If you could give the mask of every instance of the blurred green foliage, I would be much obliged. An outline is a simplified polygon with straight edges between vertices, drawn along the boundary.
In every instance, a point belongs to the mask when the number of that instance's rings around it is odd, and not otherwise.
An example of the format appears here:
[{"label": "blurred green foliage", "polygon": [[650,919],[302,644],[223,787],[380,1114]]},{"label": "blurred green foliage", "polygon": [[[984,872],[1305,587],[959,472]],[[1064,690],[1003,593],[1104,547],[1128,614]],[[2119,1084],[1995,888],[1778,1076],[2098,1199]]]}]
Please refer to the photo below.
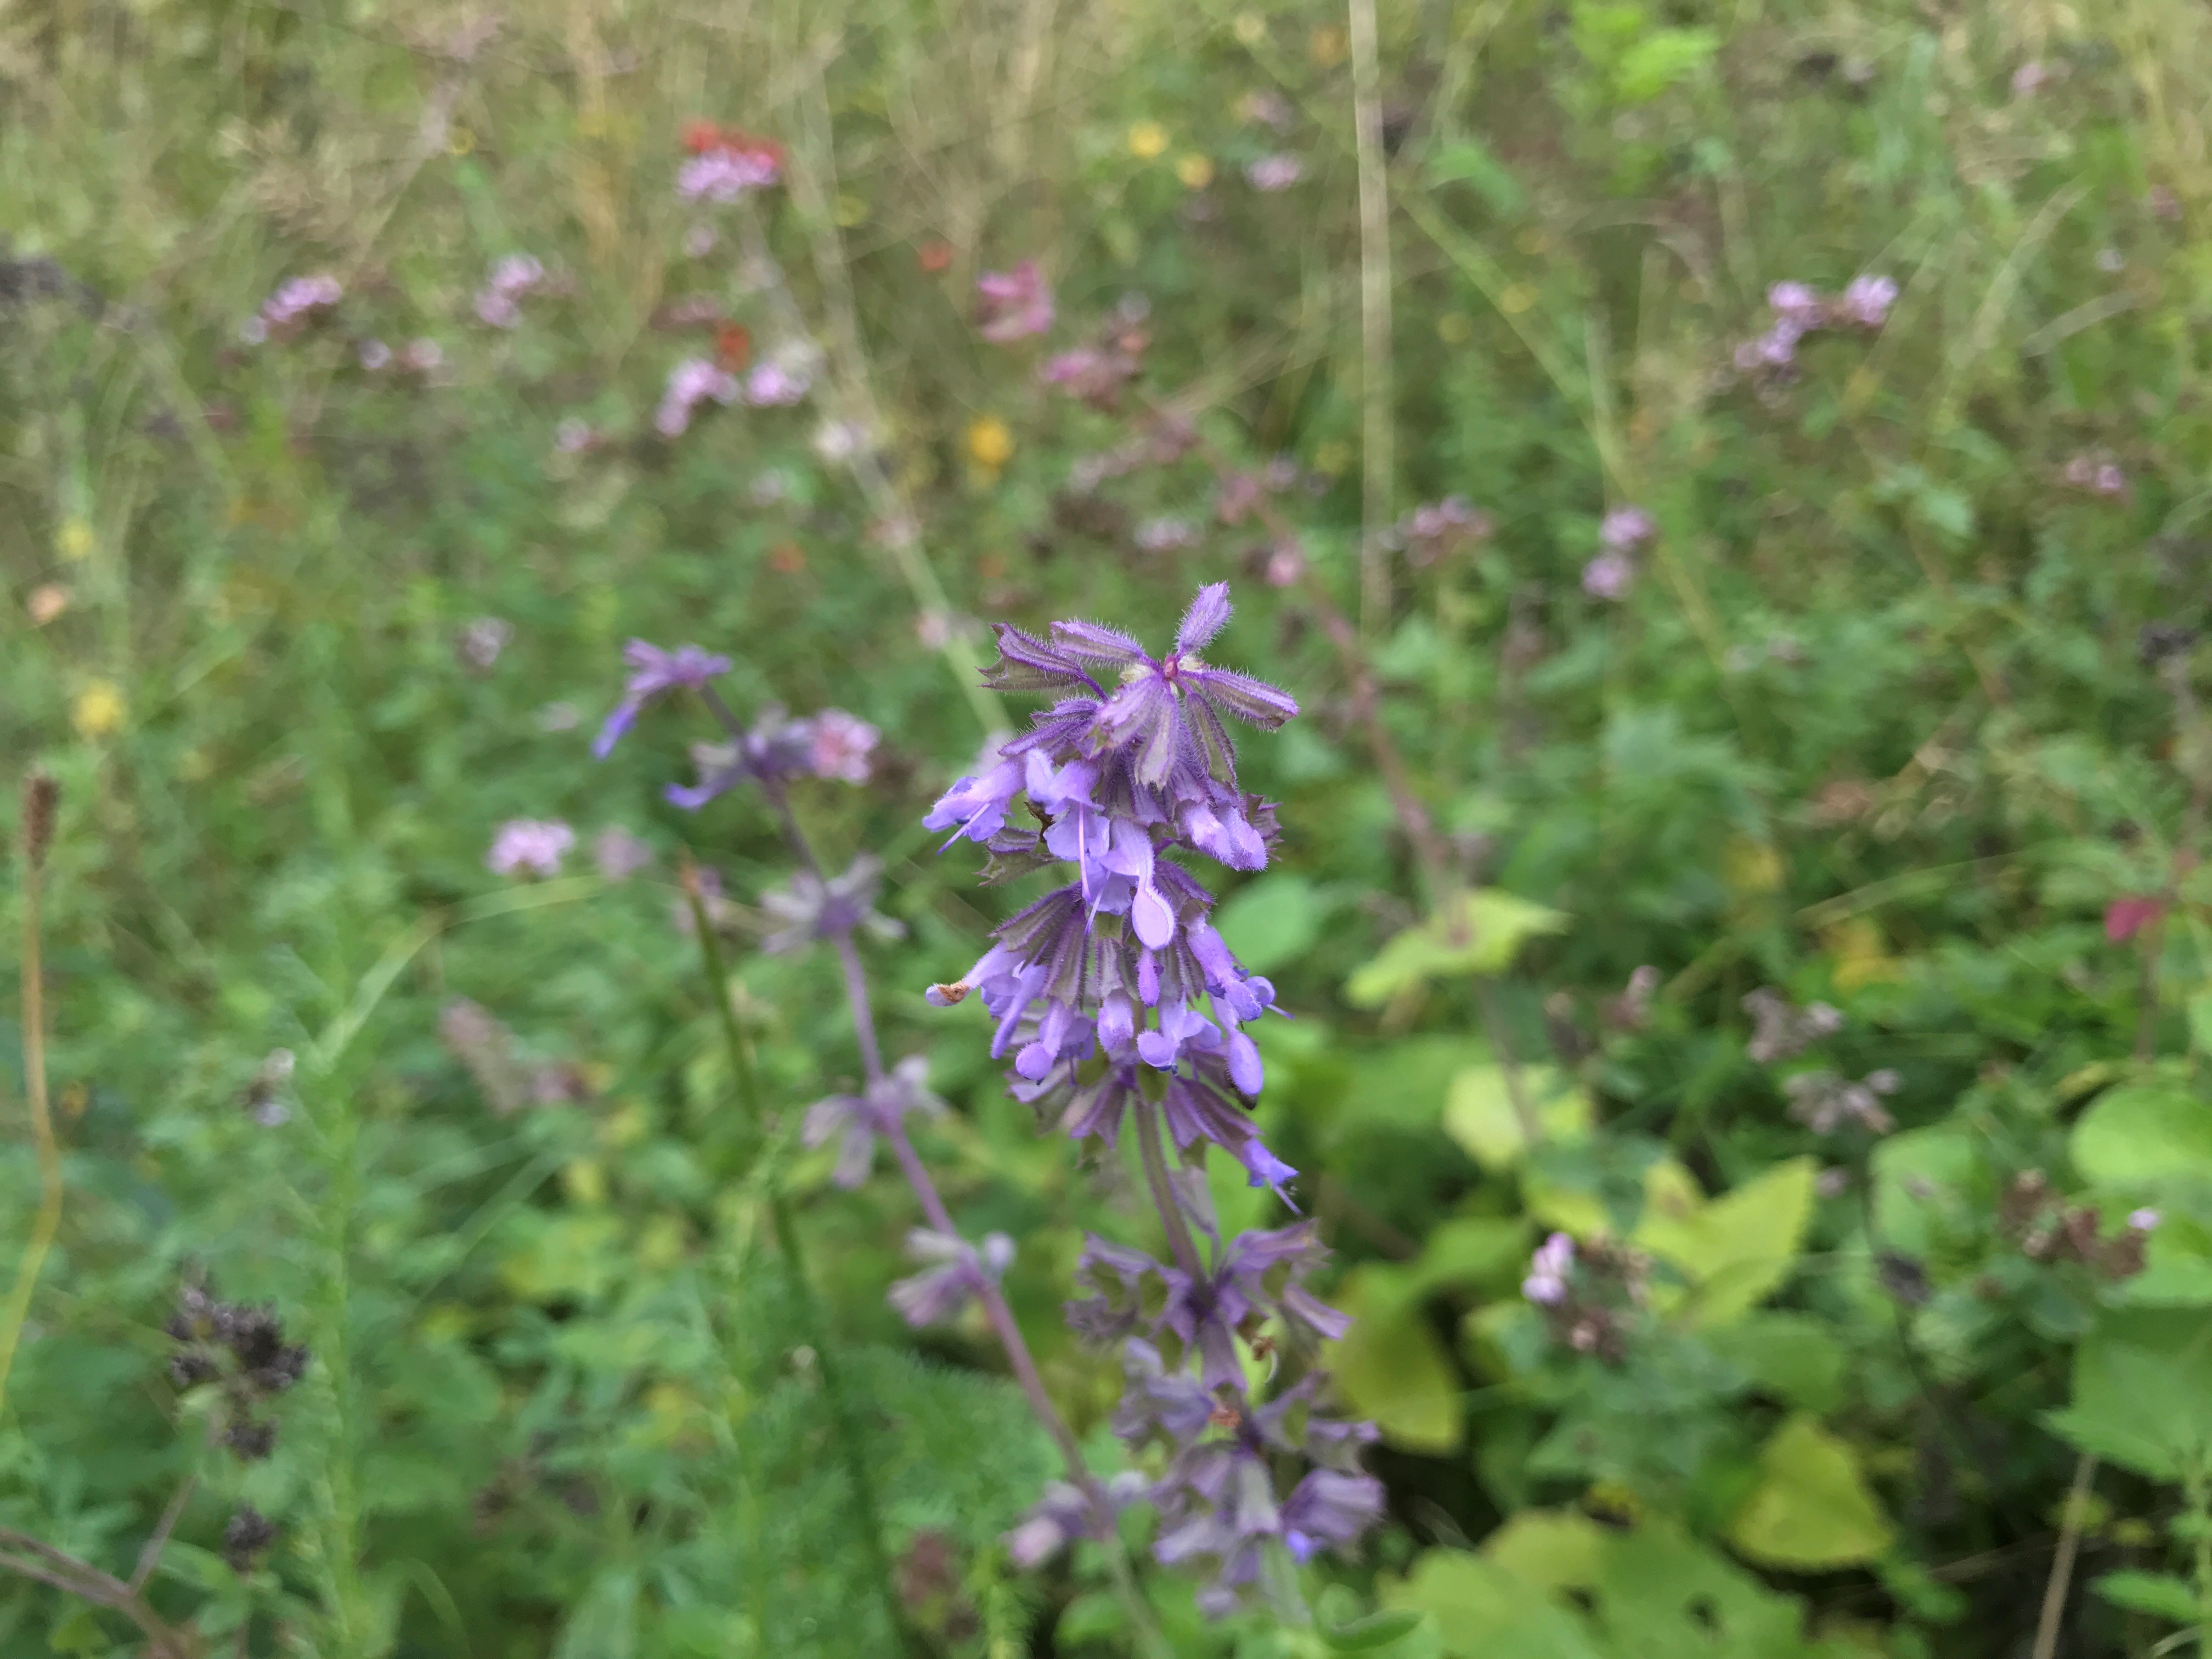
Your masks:
[{"label": "blurred green foliage", "polygon": [[[851,708],[887,734],[867,786],[810,785],[798,808],[835,856],[875,849],[904,941],[871,949],[889,1049],[927,1053],[953,1112],[924,1136],[963,1228],[1020,1240],[1008,1288],[1063,1407],[1100,1443],[1119,1380],[1057,1318],[1082,1231],[1130,1229],[1122,1170],[1083,1169],[1002,1092],[979,1015],[927,1008],[1004,910],[915,826],[986,735],[957,674],[985,619],[1094,616],[1159,637],[1199,580],[1237,583],[1224,657],[1292,689],[1307,716],[1246,755],[1286,835],[1271,871],[1224,895],[1223,931],[1280,990],[1263,1121],[1340,1257],[1339,1393],[1382,1426],[1393,1517],[1362,1560],[1307,1570],[1314,1623],[1203,1622],[1173,1575],[1144,1575],[1177,1653],[1524,1658],[2163,1654],[2212,1628],[2212,984],[2200,850],[2212,763],[2194,671],[2206,608],[2212,22],[2189,7],[1382,0],[1398,507],[1458,494],[1490,515],[1487,532],[1392,544],[1392,604],[1346,657],[1316,596],[1358,591],[1363,380],[1347,20],[1325,4],[580,3],[499,17],[424,0],[21,0],[0,10],[0,743],[62,783],[44,936],[66,1202],[0,1413],[0,1523],[124,1578],[188,1476],[149,1604],[238,1653],[717,1656],[891,1652],[830,1451],[819,1367],[772,1261],[763,1182],[787,1182],[860,1396],[911,1619],[946,1654],[1127,1651],[1098,1557],[1022,1576],[997,1542],[1053,1466],[980,1327],[914,1339],[884,1306],[911,1202],[886,1175],[848,1196],[793,1143],[799,1109],[857,1073],[831,965],[753,949],[786,855],[757,804],[666,806],[687,729],[664,714],[603,766],[586,752],[631,635],[731,653],[734,704]],[[179,1285],[276,1308],[313,1358],[264,1461],[232,1457],[167,1370]],[[687,848],[723,883],[735,1003],[778,1104],[767,1164],[752,1160],[672,875]],[[827,350],[814,400],[653,428],[674,363],[787,345],[801,325]],[[671,188],[690,119],[739,123],[790,146],[787,185],[744,210],[691,209]],[[1884,327],[1808,333],[1788,375],[1737,364],[1784,280],[1834,295],[1869,273],[1899,285]],[[129,1621],[19,1574],[0,1578],[0,1652],[102,1655],[137,1644]],[[973,279],[1035,256],[1059,289],[1048,343],[978,342]],[[1110,334],[1143,362],[1117,406],[1086,406],[1039,383],[1046,353]],[[484,849],[514,817],[567,820],[580,842],[557,880],[502,881]],[[1583,585],[1606,510],[1637,504],[1656,523],[1617,601]],[[279,281],[325,270],[344,297],[296,334],[240,337]],[[0,1224],[12,1261],[40,1191],[10,1081]],[[550,273],[509,330],[473,314],[492,262],[522,252]],[[1548,1309],[1522,1294],[1532,1250],[1554,1231],[1577,1241],[1573,1295]],[[1121,466],[1162,406],[1186,413],[1201,444]],[[242,1572],[223,1559],[228,1518],[250,1504],[278,1533]],[[641,836],[653,862],[620,879],[590,873],[605,830]],[[1426,869],[1370,708],[1443,861]],[[1224,483],[1282,460],[1255,520]],[[1301,176],[1261,191],[1245,169],[1287,155]]]}]

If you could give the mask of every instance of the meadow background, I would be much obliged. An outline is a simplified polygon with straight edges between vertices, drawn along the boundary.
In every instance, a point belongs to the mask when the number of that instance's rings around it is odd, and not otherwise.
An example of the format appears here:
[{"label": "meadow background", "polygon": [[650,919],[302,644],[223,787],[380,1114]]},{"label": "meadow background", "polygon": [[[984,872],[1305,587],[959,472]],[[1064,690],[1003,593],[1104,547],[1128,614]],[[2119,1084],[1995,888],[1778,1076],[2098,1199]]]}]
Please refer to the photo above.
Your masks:
[{"label": "meadow background", "polygon": [[[1204,1620],[1129,1519],[1146,1591],[1179,1654],[1487,1659],[2044,1659],[2201,1651],[2212,1624],[2212,946],[2199,866],[2212,749],[2194,673],[2208,594],[2212,17],[2178,0],[1385,0],[1240,6],[1225,0],[559,0],[502,10],[398,0],[7,0],[0,28],[0,757],[59,783],[42,928],[60,1218],[47,1254],[21,1039],[0,1031],[0,1264],[28,1298],[0,1310],[0,1653],[155,1652],[131,1619],[21,1572],[30,1538],[121,1578],[165,1527],[143,1603],[204,1653],[638,1659],[894,1652],[825,1443],[819,1362],[774,1273],[766,1189],[792,1197],[881,1478],[897,1595],[931,1651],[993,1657],[1133,1651],[1097,1552],[1024,1573],[1000,1542],[1053,1465],[979,1326],[913,1336],[884,1303],[913,1203],[887,1174],[847,1194],[793,1140],[799,1109],[856,1073],[831,963],[760,950],[787,856],[757,804],[665,805],[696,721],[657,713],[605,764],[588,754],[632,635],[730,653],[733,705],[848,709],[883,731],[867,782],[806,785],[798,808],[837,857],[873,849],[902,939],[866,946],[890,1050],[926,1053],[952,1112],[923,1135],[963,1226],[1019,1239],[1008,1289],[1062,1409],[1101,1445],[1120,1379],[1059,1318],[1081,1234],[1127,1211],[1127,1177],[1077,1162],[1004,1092],[976,1011],[929,1008],[1006,909],[918,820],[1012,709],[973,690],[988,622],[1090,616],[1161,642],[1200,582],[1229,579],[1240,608],[1218,654],[1291,690],[1306,714],[1244,755],[1285,830],[1273,866],[1226,893],[1223,929],[1297,1018],[1267,1024],[1267,1128],[1336,1254],[1338,1397],[1380,1425],[1390,1517],[1357,1558],[1304,1571],[1311,1616]],[[307,1368],[264,1407],[268,1455],[240,1458],[224,1391],[179,1387],[168,1321],[187,1286],[273,1308]],[[730,999],[772,1097],[775,1157],[755,1158],[674,874],[687,850],[715,880]],[[784,181],[733,209],[685,204],[672,185],[700,120],[780,142]],[[672,368],[687,358],[811,375],[793,405],[702,404],[675,436],[655,427]],[[975,282],[1028,258],[1057,291],[1051,332],[1007,344],[978,337]],[[530,881],[486,867],[501,823],[572,824],[562,874]],[[1880,315],[1776,342],[1776,321],[1869,276],[1896,284]],[[1582,1253],[1572,1318],[1523,1293],[1533,1249],[1562,1231]],[[253,331],[279,283],[322,273],[338,297]],[[1086,343],[1110,364],[1087,400],[1038,372]]]}]

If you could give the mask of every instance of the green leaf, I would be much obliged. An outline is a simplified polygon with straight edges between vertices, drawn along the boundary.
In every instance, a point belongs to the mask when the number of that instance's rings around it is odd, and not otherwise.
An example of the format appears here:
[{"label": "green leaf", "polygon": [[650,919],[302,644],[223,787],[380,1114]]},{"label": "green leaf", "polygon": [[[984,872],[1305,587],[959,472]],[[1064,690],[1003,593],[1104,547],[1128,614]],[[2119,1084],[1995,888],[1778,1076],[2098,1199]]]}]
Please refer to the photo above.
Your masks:
[{"label": "green leaf", "polygon": [[1445,1287],[1508,1288],[1522,1275],[1530,1246],[1528,1224],[1519,1218],[1471,1217],[1448,1221],[1429,1232],[1419,1255],[1407,1267],[1418,1294]]},{"label": "green leaf", "polygon": [[1054,1642],[1070,1645],[1079,1643],[1104,1640],[1120,1635],[1127,1630],[1127,1613],[1118,1596],[1109,1591],[1095,1590],[1079,1596],[1068,1605],[1053,1627]]},{"label": "green leaf", "polygon": [[2152,1614],[2184,1625],[2196,1624],[2201,1613],[2195,1589],[2189,1582],[2175,1575],[2136,1571],[2120,1571],[2106,1574],[2092,1581],[2090,1587],[2094,1594],[2121,1607]]},{"label": "green leaf", "polygon": [[1389,1443],[1412,1450],[1439,1454],[1456,1449],[1463,1433],[1459,1380],[1404,1278],[1371,1267],[1354,1270],[1339,1289],[1336,1300],[1354,1319],[1346,1337],[1334,1346],[1330,1368],[1337,1392],[1358,1415],[1374,1421]]},{"label": "green leaf", "polygon": [[1238,890],[1215,912],[1214,926],[1245,967],[1254,973],[1269,973],[1305,954],[1319,938],[1331,907],[1314,883],[1304,877],[1285,873],[1266,875]]},{"label": "green leaf", "polygon": [[1621,103],[1632,105],[1647,101],[1703,70],[1714,58],[1719,37],[1711,29],[1657,29],[1635,44],[1621,57],[1613,76],[1615,95]]},{"label": "green leaf", "polygon": [[[1462,1069],[1452,1080],[1443,1108],[1444,1129],[1478,1164],[1494,1173],[1509,1168],[1522,1158],[1528,1143],[1512,1098],[1512,1080],[1502,1066],[1486,1065]],[[1592,1106],[1588,1094],[1559,1069],[1547,1065],[1520,1067],[1518,1086],[1548,1139],[1575,1140],[1587,1138],[1592,1125]]]},{"label": "green leaf", "polygon": [[1482,1542],[1482,1555],[1547,1592],[1591,1585],[1601,1577],[1607,1533],[1596,1521],[1573,1510],[1529,1510],[1514,1515]]},{"label": "green leaf", "polygon": [[1527,939],[1565,930],[1568,918],[1563,914],[1497,889],[1477,889],[1460,894],[1447,910],[1399,933],[1373,958],[1354,971],[1346,981],[1345,996],[1354,1006],[1375,1009],[1436,976],[1494,973],[1508,966]]},{"label": "green leaf", "polygon": [[1892,1542],[1893,1528],[1865,1479],[1856,1451],[1806,1413],[1787,1420],[1761,1448],[1759,1483],[1727,1530],[1727,1540],[1738,1553],[1758,1565],[1817,1572],[1863,1564],[1883,1555]]},{"label": "green leaf", "polygon": [[2158,1480],[2179,1480],[2190,1468],[2212,1460],[2212,1322],[2194,1310],[2132,1310],[2106,1312],[2075,1353],[2071,1402],[2048,1418],[2051,1426],[2081,1449]]},{"label": "green leaf", "polygon": [[1367,1652],[1390,1645],[1419,1627],[1425,1615],[1418,1608],[1402,1607],[1378,1612],[1348,1625],[1322,1632],[1323,1641],[1331,1650],[1340,1652]]},{"label": "green leaf", "polygon": [[1462,1659],[1601,1659],[1579,1620],[1547,1601],[1541,1592],[1503,1567],[1467,1552],[1437,1548],[1423,1553],[1405,1582],[1385,1591],[1390,1603],[1432,1614],[1437,1621],[1445,1652]]},{"label": "green leaf", "polygon": [[1799,1251],[1812,1213],[1816,1165],[1809,1157],[1782,1163],[1725,1195],[1682,1214],[1648,1209],[1634,1236],[1634,1243],[1683,1271],[1696,1286],[1684,1310],[1693,1324],[1718,1327],[1743,1316],[1788,1278]]},{"label": "green leaf", "polygon": [[2162,1186],[2179,1182],[2212,1184],[2212,1108],[2175,1083],[2152,1081],[2113,1089],[2098,1098],[2080,1117],[2070,1137],[2069,1153],[2078,1173],[2095,1185],[2125,1188]]},{"label": "green leaf", "polygon": [[1783,1313],[1753,1314],[1735,1323],[1708,1333],[1705,1340],[1717,1354],[1744,1372],[1756,1387],[1812,1413],[1826,1412],[1839,1405],[1844,1398],[1846,1362],[1843,1346],[1829,1323],[1810,1316]]},{"label": "green leaf", "polygon": [[1517,216],[1526,205],[1526,193],[1513,173],[1480,141],[1469,136],[1443,146],[1428,161],[1426,170],[1431,185],[1466,182],[1478,192],[1492,212],[1502,218]]}]

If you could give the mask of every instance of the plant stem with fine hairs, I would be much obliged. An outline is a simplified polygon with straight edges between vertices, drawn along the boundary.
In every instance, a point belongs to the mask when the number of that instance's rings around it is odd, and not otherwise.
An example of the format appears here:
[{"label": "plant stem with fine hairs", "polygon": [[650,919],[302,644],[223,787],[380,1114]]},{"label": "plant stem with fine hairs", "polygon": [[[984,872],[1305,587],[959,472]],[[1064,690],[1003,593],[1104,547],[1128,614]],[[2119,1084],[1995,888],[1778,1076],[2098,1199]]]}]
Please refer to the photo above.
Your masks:
[{"label": "plant stem with fine hairs", "polygon": [[24,784],[21,827],[23,914],[21,947],[21,1020],[26,1092],[40,1179],[40,1201],[5,1314],[0,1316],[0,1405],[4,1405],[6,1385],[40,1275],[58,1230],[64,1205],[63,1168],[50,1110],[45,1054],[41,936],[42,877],[46,852],[51,842],[58,802],[58,786],[44,775],[33,775]]},{"label": "plant stem with fine hairs", "polygon": [[[883,1529],[880,1504],[839,1361],[830,1342],[826,1318],[806,1275],[801,1244],[790,1201],[773,1180],[766,1183],[771,1226],[818,1364],[832,1427],[851,1489],[860,1539],[889,1620],[903,1648],[917,1656],[928,1650],[913,1628],[898,1598]],[[731,1006],[726,971],[693,865],[687,860],[680,881],[692,917],[739,1102],[747,1114],[749,1150],[758,1151],[764,1132],[764,1107],[757,1074]]]}]

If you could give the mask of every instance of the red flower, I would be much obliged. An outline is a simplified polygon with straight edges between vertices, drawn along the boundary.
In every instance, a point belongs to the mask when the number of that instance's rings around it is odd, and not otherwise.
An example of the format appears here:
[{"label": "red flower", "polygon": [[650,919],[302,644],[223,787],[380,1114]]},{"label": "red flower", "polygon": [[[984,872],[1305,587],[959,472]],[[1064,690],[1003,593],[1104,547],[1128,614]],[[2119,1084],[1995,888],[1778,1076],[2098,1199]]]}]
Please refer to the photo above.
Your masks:
[{"label": "red flower", "polygon": [[725,141],[720,129],[713,122],[702,119],[695,119],[686,123],[683,131],[683,143],[688,152],[696,155],[723,146]]},{"label": "red flower", "polygon": [[953,258],[954,249],[950,242],[941,238],[934,238],[922,243],[917,251],[916,258],[921,270],[928,273],[939,273],[948,268]]},{"label": "red flower", "polygon": [[2124,943],[2161,916],[2166,907],[2161,898],[2140,896],[2131,896],[2113,900],[2105,912],[2105,929],[2108,941],[2115,944]]},{"label": "red flower", "polygon": [[744,366],[750,356],[750,332],[740,324],[726,321],[719,325],[715,331],[715,356],[720,368],[733,372]]}]

